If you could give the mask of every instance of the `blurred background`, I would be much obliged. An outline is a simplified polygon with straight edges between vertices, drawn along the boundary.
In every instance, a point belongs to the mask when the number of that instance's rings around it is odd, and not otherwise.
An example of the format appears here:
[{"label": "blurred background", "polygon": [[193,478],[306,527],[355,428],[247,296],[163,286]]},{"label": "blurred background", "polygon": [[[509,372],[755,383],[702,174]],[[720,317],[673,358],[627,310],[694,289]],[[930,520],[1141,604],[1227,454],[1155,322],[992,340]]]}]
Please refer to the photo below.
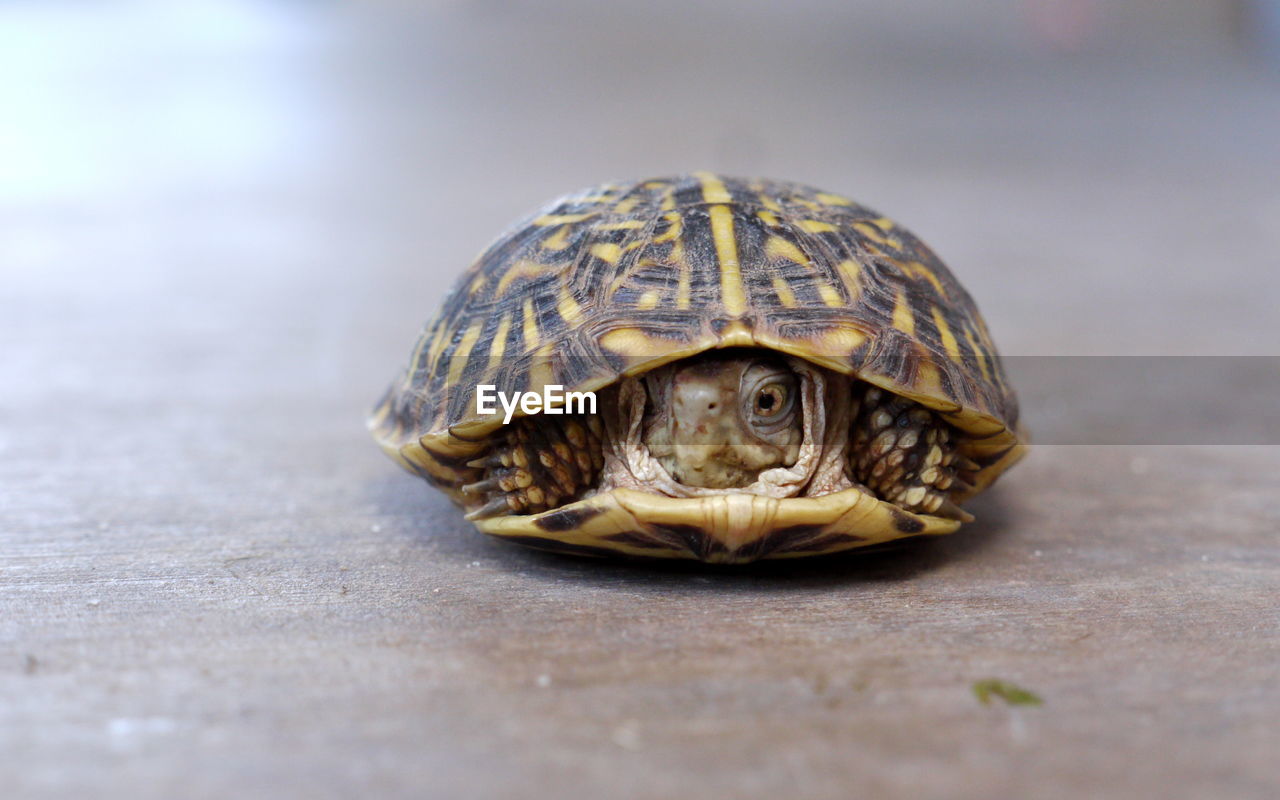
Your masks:
[{"label": "blurred background", "polygon": [[[592,728],[597,699],[528,700],[537,672],[493,676],[495,651],[513,671],[533,649],[502,621],[535,627],[561,608],[536,593],[565,580],[602,604],[601,619],[630,632],[626,592],[583,588],[592,572],[533,562],[470,535],[448,506],[377,454],[361,422],[457,273],[507,224],[557,195],[598,182],[703,169],[800,181],[853,197],[909,226],[934,247],[977,299],[1004,354],[1015,356],[1276,356],[1280,319],[1280,3],[1275,0],[796,0],[780,3],[231,0],[0,1],[0,555],[5,571],[0,646],[10,648],[0,744],[30,788],[93,786],[125,769],[122,787],[238,786],[227,774],[255,775],[290,787],[304,765],[322,793],[333,753],[367,752],[341,768],[350,785],[396,787],[395,775],[417,770],[458,788],[477,775],[517,796],[543,743],[566,742],[561,771],[590,764],[603,789],[629,761],[584,759],[598,744],[627,757],[640,734],[611,720]],[[1133,456],[1048,447],[1001,484],[1009,511],[978,510],[1006,526],[1010,553],[1055,523],[1076,531],[1112,524],[1119,503],[1134,502],[1131,529],[1152,558],[1229,526],[1265,554],[1277,510],[1259,476],[1275,475],[1274,447],[1185,458],[1154,448]],[[1142,765],[1112,758],[1112,709],[1163,708],[1163,691],[1236,683],[1242,673],[1171,653],[1161,680],[1116,688],[1054,741],[1064,761],[1026,774],[1029,788],[1090,763],[1104,780],[1254,790],[1275,776],[1262,717],[1274,721],[1274,652],[1254,652],[1250,702],[1155,719]],[[664,725],[692,708],[714,727],[726,709],[711,689],[654,721],[634,707],[645,728],[674,735],[660,774],[684,789],[719,752]],[[1040,442],[1064,442],[1073,424],[1043,422],[1076,403],[1056,367],[1016,381]],[[1094,423],[1195,386],[1226,396],[1197,366],[1178,367],[1169,391],[1114,375]],[[934,714],[954,697],[940,690],[918,706],[897,694],[881,722],[914,721],[902,744],[947,753],[953,742],[932,739]],[[1104,554],[1054,561],[1084,583],[1104,565],[1129,565],[1152,592],[1179,584],[1164,567],[1146,574],[1125,543]],[[577,644],[535,663],[573,671],[577,651],[608,661],[629,645],[561,618]],[[881,765],[857,731],[828,719],[831,773]],[[1256,608],[1239,593],[1215,606],[1240,615],[1206,625],[1241,648],[1258,641]],[[982,631],[970,631],[940,661],[1012,669]],[[1204,505],[1183,539],[1150,521],[1186,486]],[[979,788],[1010,789],[980,736],[957,775]],[[823,664],[842,653],[836,627],[822,646],[782,645],[778,663]],[[473,587],[466,603],[433,617],[422,610],[428,586]],[[757,785],[788,787],[814,751],[797,752]],[[349,691],[376,717],[359,720],[330,700]],[[642,630],[640,639],[667,653],[697,646]],[[1146,596],[1147,630],[1179,613]],[[1099,659],[1090,687],[1110,685],[1124,668]],[[515,723],[489,702],[536,711],[543,723]],[[627,590],[659,603],[689,588],[680,577],[657,599],[639,582]],[[772,712],[763,707],[726,728],[725,742]],[[493,747],[517,754],[507,771],[488,772]],[[1189,578],[1180,599],[1229,579]],[[519,616],[502,599],[514,590],[534,609]],[[439,650],[411,649],[419,624]],[[733,655],[738,628],[711,634]],[[1047,598],[1040,618],[1054,620],[1064,600]],[[1107,428],[1086,427],[1085,442],[1109,442]],[[1160,646],[1143,640],[1131,652],[1151,659]]]},{"label": "blurred background", "polygon": [[[981,0],[977,2],[589,3],[207,0],[86,2],[0,2],[0,329],[10,373],[27,409],[70,400],[79,391],[136,405],[187,390],[323,398],[354,414],[400,366],[418,330],[458,272],[506,225],[558,194],[603,181],[702,169],[797,180],[850,196],[908,225],[934,247],[977,298],[1006,356],[1271,355],[1280,334],[1280,17],[1275,0]],[[1116,414],[1115,401],[1074,417],[1060,400],[1059,364],[1013,361],[1010,368],[1031,370],[1023,404],[1042,418],[1040,442],[1076,441],[1092,419]],[[1148,361],[1163,385],[1204,386],[1203,366]],[[1217,441],[1279,440],[1254,429],[1208,436]],[[1203,413],[1164,441],[1194,441]],[[1213,416],[1256,419],[1253,407]]]},{"label": "blurred background", "polygon": [[368,377],[391,372],[448,282],[507,223],[560,193],[606,180],[703,168],[796,180],[843,192],[904,222],[934,246],[981,302],[1003,350],[1011,354],[1269,354],[1280,324],[1271,320],[1276,294],[1251,288],[1280,267],[1280,14],[1271,0],[981,0],[977,2],[589,3],[201,0],[79,3],[0,2],[0,263],[6,274],[6,330],[31,333],[48,308],[61,308],[73,325],[79,303],[126,316],[118,323],[203,336],[255,327],[267,348],[286,317],[263,298],[289,297],[312,310],[289,324],[311,326],[289,351],[336,378],[360,366],[332,362],[331,339],[361,340],[358,362],[380,360]]}]

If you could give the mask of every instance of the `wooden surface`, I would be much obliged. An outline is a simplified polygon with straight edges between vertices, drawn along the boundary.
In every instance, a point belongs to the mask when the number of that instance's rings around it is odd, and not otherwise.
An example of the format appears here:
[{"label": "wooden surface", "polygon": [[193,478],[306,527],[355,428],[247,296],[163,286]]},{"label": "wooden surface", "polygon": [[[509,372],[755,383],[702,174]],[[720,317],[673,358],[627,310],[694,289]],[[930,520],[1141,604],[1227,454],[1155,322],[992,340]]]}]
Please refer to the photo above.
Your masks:
[{"label": "wooden surface", "polygon": [[[1255,447],[1209,441],[1146,447],[1072,423],[1072,395],[1095,397],[1088,379],[1054,383],[1054,355],[1275,355],[1280,291],[1280,88],[1249,65],[1212,49],[1106,38],[1085,56],[1040,52],[1000,25],[913,28],[905,18],[751,14],[671,20],[563,7],[549,13],[456,4],[421,16],[288,5],[236,11],[216,25],[195,11],[0,8],[6,143],[0,162],[0,654],[0,784],[6,797],[424,796],[429,797],[1275,796],[1280,789],[1279,436],[1262,429]],[[980,520],[957,535],[867,556],[748,569],[648,568],[547,556],[480,538],[444,500],[379,454],[362,421],[454,273],[509,221],[557,193],[601,180],[705,167],[803,180],[849,194],[902,220],[934,245],[975,294],[1005,352],[1040,358],[1024,391],[1030,425],[1053,433],[972,510]],[[1042,707],[981,706],[970,687],[985,678],[1009,680],[1042,696]],[[1133,380],[1116,404],[1204,390],[1195,368],[1154,386]]]}]

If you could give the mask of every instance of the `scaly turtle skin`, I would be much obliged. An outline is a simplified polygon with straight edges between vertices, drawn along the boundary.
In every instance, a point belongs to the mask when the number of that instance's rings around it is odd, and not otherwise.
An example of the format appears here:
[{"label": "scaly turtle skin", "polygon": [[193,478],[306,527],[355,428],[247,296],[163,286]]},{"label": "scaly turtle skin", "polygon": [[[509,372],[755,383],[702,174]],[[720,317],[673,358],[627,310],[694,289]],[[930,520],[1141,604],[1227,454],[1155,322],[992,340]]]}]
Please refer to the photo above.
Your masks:
[{"label": "scaly turtle skin", "polygon": [[[575,553],[734,562],[835,552],[912,535],[951,533],[970,517],[956,505],[989,485],[1025,452],[1016,400],[982,317],[966,291],[924,243],[892,221],[841,196],[796,184],[699,174],[601,186],[558,200],[504,234],[462,276],[422,335],[403,374],[392,384],[368,420],[377,442],[402,466],[444,490],[484,532],[533,546]],[[478,414],[475,388],[484,383],[506,392],[539,392],[548,385],[598,393],[598,414],[514,416]],[[787,430],[755,446],[761,404],[789,400]],[[736,395],[739,380],[772,380],[769,400]],[[708,411],[690,404],[721,396],[734,411]]]}]

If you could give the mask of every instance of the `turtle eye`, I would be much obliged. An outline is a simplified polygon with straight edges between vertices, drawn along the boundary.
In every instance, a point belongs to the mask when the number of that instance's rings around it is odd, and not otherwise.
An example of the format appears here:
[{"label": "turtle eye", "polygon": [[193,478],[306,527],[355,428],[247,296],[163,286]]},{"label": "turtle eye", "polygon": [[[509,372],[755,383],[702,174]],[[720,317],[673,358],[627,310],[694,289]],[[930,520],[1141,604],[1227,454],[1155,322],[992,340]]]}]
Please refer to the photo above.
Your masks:
[{"label": "turtle eye", "polygon": [[796,376],[788,369],[766,362],[753,364],[744,374],[740,392],[744,420],[757,435],[769,437],[789,428],[795,419],[798,405]]},{"label": "turtle eye", "polygon": [[790,394],[788,385],[780,383],[771,383],[758,390],[755,399],[754,409],[756,416],[764,418],[771,418],[782,413],[787,406]]}]

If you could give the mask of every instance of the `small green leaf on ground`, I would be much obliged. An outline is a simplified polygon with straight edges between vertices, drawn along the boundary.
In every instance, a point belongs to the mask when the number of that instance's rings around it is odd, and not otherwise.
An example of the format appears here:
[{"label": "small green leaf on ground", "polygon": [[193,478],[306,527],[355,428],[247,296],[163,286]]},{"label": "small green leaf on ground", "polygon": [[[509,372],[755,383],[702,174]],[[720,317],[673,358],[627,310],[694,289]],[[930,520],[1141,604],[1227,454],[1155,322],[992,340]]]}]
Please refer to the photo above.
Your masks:
[{"label": "small green leaf on ground", "polygon": [[980,702],[985,705],[990,704],[992,695],[1004,700],[1008,705],[1019,705],[1040,706],[1043,702],[1041,697],[1026,689],[1009,682],[996,679],[983,679],[975,682],[972,687],[973,693]]}]

